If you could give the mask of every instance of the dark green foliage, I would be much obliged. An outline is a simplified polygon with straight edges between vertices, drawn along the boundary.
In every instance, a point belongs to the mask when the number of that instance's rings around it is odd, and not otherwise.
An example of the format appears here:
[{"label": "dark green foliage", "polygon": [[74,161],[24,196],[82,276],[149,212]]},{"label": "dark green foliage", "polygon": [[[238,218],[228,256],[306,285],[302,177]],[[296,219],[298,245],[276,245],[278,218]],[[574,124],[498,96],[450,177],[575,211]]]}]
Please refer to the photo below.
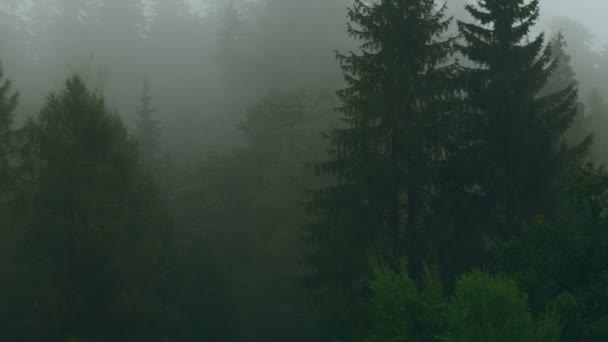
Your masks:
[{"label": "dark green foliage", "polygon": [[402,265],[394,272],[392,268],[375,261],[373,265],[373,278],[370,285],[373,294],[370,304],[372,322],[367,341],[442,341],[463,342],[476,341],[481,342],[548,341],[560,341],[561,328],[555,315],[549,314],[534,318],[528,307],[526,294],[521,291],[513,280],[476,271],[462,275],[458,280],[454,294],[446,297],[438,272],[428,268],[425,269],[422,286],[418,286],[407,274],[406,268]]},{"label": "dark green foliage", "polygon": [[175,340],[180,341],[232,341],[237,334],[234,330],[234,305],[225,294],[231,285],[224,270],[220,269],[217,261],[217,257],[211,253],[212,248],[206,244],[202,238],[194,238],[193,241],[184,242],[180,246],[176,262],[174,293],[171,304],[175,315]]},{"label": "dark green foliage", "polygon": [[377,260],[372,263],[373,277],[370,284],[370,288],[373,294],[371,302],[371,331],[366,341],[441,341],[447,334],[448,325],[447,304],[442,283],[436,271],[426,267],[424,277],[424,284],[420,289],[408,275],[408,271],[405,263],[400,262],[396,272],[382,261]]},{"label": "dark green foliage", "polygon": [[11,163],[11,157],[14,156],[14,129],[13,125],[14,117],[14,113],[18,103],[19,95],[12,90],[11,82],[4,78],[4,72],[0,64],[0,80],[3,82],[0,85],[0,205],[4,205],[6,195],[14,179],[12,170],[14,166]]},{"label": "dark green foliage", "polygon": [[556,309],[564,321],[564,341],[602,341],[608,338],[606,327],[608,320],[608,311],[603,303],[608,302],[608,280],[606,266],[608,262],[608,233],[606,215],[608,176],[605,171],[590,167],[575,169],[570,173],[567,195],[567,204],[562,212],[555,218],[537,220],[528,225],[521,236],[508,242],[502,252],[497,267],[510,273],[530,293],[532,308],[538,312],[548,307]]},{"label": "dark green foliage", "polygon": [[561,328],[555,316],[550,314],[541,318],[534,318],[528,308],[526,294],[520,291],[515,281],[501,277],[496,277],[477,271],[462,276],[458,281],[455,292],[448,307],[449,317],[449,331],[447,341],[469,342],[500,342],[523,341],[533,342],[538,341],[555,342],[560,341]]},{"label": "dark green foliage", "polygon": [[38,116],[27,124],[22,133],[22,161],[27,174],[19,195],[20,228],[16,266],[21,270],[16,281],[7,286],[19,301],[16,306],[3,309],[19,311],[10,313],[9,330],[17,333],[16,340],[62,340],[71,335],[98,340],[117,341],[161,340],[168,322],[165,305],[168,268],[168,248],[171,241],[170,223],[152,184],[138,167],[136,143],[131,139],[120,120],[106,111],[103,98],[89,92],[77,76],[67,81],[63,90],[48,97],[47,103]]},{"label": "dark green foliage", "polygon": [[565,168],[585,153],[589,141],[568,148],[565,141],[565,134],[573,122],[578,112],[576,84],[565,84],[563,89],[544,95],[540,94],[560,64],[560,60],[552,57],[552,45],[545,46],[543,33],[530,40],[529,34],[539,15],[539,0],[487,0],[466,7],[476,23],[458,23],[465,41],[461,49],[462,53],[476,65],[471,68],[463,68],[462,77],[471,110],[467,115],[471,118],[466,146],[470,164],[465,164],[472,173],[471,185],[479,188],[475,195],[480,198],[485,215],[493,215],[488,224],[498,229],[493,233],[507,234],[517,231],[518,221],[552,212],[559,207],[560,194],[559,181]]},{"label": "dark green foliage", "polygon": [[[12,89],[11,82],[4,77],[4,71],[0,68],[0,118],[0,284],[11,284],[15,276],[20,270],[14,267],[14,255],[17,248],[15,244],[15,216],[12,210],[16,196],[16,181],[19,173],[15,163],[16,150],[15,145],[17,141],[15,136],[14,119],[14,112],[18,104],[19,96]],[[0,300],[4,307],[13,304],[14,291],[0,285]],[[0,310],[0,321],[7,322],[12,318],[7,314],[5,310]],[[7,336],[13,336],[14,329],[4,329]],[[10,328],[3,324],[2,328]]]},{"label": "dark green foliage", "polygon": [[443,67],[451,52],[451,41],[439,41],[439,36],[447,30],[450,21],[443,17],[444,7],[437,10],[433,1],[382,1],[372,4],[356,0],[349,11],[349,34],[362,42],[360,54],[338,55],[349,87],[338,92],[343,103],[339,109],[343,124],[328,134],[327,139],[331,147],[329,161],[315,165],[317,172],[334,180],[329,185],[314,192],[310,208],[316,221],[310,229],[310,240],[315,248],[312,263],[318,271],[312,280],[320,291],[327,321],[332,323],[339,334],[347,334],[362,326],[352,308],[362,295],[367,274],[365,266],[368,254],[373,252],[402,254],[409,253],[413,264],[418,266],[423,240],[419,233],[429,217],[428,207],[437,173],[438,158],[442,150],[442,140],[446,135],[444,130],[445,99],[449,92],[447,77],[451,70]]},{"label": "dark green foliage", "polygon": [[306,189],[318,186],[318,181],[305,166],[306,162],[325,158],[324,145],[319,132],[335,126],[336,116],[332,110],[336,103],[335,96],[324,90],[271,91],[251,107],[240,127],[248,144],[227,155],[210,155],[193,174],[185,176],[174,203],[175,213],[179,218],[178,225],[188,237],[202,235],[216,257],[222,270],[230,274],[229,301],[235,303],[236,319],[235,339],[255,341],[305,341],[318,340],[316,328],[310,313],[305,290],[300,279],[309,271],[300,261],[306,249],[302,241],[301,223],[306,220],[306,211],[301,204],[306,198]]},{"label": "dark green foliage", "polygon": [[[540,0],[258,0],[5,0],[0,3],[0,50],[14,79],[28,99],[18,97],[0,74],[0,340],[69,342],[266,341],[525,341],[608,341],[608,243],[607,208],[608,174],[595,166],[579,167],[581,160],[606,161],[608,53],[594,50],[594,37],[581,25],[562,17],[549,22],[553,41],[530,35],[539,17]],[[67,70],[79,72],[42,103],[37,98]],[[131,137],[116,113],[137,107],[137,121]],[[153,100],[146,82],[140,99],[134,94],[142,74],[155,80]],[[338,55],[341,71],[331,51],[352,49],[348,35],[360,45],[358,52]],[[595,89],[585,106],[578,100],[577,89],[586,95]],[[23,124],[22,117],[41,108],[37,115]],[[589,158],[590,130],[596,134]]]}]

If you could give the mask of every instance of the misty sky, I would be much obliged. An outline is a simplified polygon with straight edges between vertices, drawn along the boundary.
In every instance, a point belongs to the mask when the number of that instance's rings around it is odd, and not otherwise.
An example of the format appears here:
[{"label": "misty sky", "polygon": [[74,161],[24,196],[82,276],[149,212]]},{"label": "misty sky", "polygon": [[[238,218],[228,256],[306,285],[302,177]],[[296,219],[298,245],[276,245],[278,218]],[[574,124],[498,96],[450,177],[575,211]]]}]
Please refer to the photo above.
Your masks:
[{"label": "misty sky", "polygon": [[601,46],[608,43],[608,26],[607,22],[608,10],[608,0],[541,0],[541,8],[545,17],[562,16],[567,16],[583,24],[593,33],[597,36],[597,45]]},{"label": "misty sky", "polygon": [[[567,16],[583,24],[593,32],[597,37],[597,46],[600,47],[608,43],[608,24],[606,23],[608,12],[608,0],[541,0],[542,16],[548,18],[558,16]],[[194,10],[201,10],[204,6],[205,0],[188,0],[192,6]]]}]

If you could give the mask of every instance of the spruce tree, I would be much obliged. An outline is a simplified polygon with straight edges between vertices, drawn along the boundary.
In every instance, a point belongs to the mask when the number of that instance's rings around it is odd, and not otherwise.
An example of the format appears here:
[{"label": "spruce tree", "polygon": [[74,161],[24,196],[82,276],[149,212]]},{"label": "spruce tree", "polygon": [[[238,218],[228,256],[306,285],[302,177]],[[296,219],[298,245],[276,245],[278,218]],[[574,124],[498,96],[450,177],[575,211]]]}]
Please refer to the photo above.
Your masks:
[{"label": "spruce tree", "polygon": [[[560,31],[553,39],[551,43],[551,55],[557,62],[555,69],[540,93],[542,95],[549,95],[563,90],[569,87],[574,86],[578,87],[579,83],[576,79],[576,75],[571,64],[572,57],[566,51],[568,45],[563,34]],[[573,122],[566,133],[566,141],[570,147],[582,143],[589,144],[591,139],[591,133],[588,120],[585,116],[585,105],[577,100],[577,112]]]},{"label": "spruce tree", "polygon": [[416,1],[386,0],[371,4],[358,0],[349,9],[349,34],[362,42],[361,53],[337,54],[349,87],[338,92],[342,105],[338,108],[343,124],[326,136],[331,147],[330,160],[316,165],[316,171],[330,180],[329,185],[314,192],[310,207],[315,221],[311,228],[309,237],[314,247],[312,261],[317,271],[311,279],[325,295],[321,297],[327,320],[338,335],[356,333],[362,326],[356,307],[363,294],[368,273],[367,260],[370,253],[417,256],[430,200],[442,146],[445,98],[449,88],[445,78],[450,72],[442,67],[450,56],[452,49],[452,41],[441,41],[438,37],[446,31],[450,21],[443,16],[445,8],[437,9],[433,0]]},{"label": "spruce tree", "polygon": [[0,65],[0,146],[0,205],[3,201],[3,197],[7,194],[8,188],[12,183],[12,176],[10,161],[10,156],[13,148],[14,136],[13,126],[14,112],[18,103],[19,95],[13,92],[10,80],[5,80],[2,65]]},{"label": "spruce tree", "polygon": [[[18,174],[14,158],[16,154],[15,146],[16,140],[13,125],[14,112],[17,106],[19,97],[17,93],[13,92],[10,81],[4,78],[3,70],[0,64],[0,182],[0,300],[5,308],[10,306],[14,300],[14,293],[9,290],[14,283],[15,275],[19,271],[15,266],[13,256],[15,252],[15,217],[13,211],[17,178]],[[14,328],[2,325],[3,337],[10,340],[14,332]],[[8,322],[13,318],[8,310],[0,310],[0,321]]]},{"label": "spruce tree", "polygon": [[137,119],[135,136],[139,143],[140,157],[145,168],[151,172],[157,171],[160,164],[162,151],[160,138],[162,130],[159,121],[154,118],[155,109],[152,105],[152,96],[150,92],[148,80],[144,81],[142,93],[140,100],[140,106],[137,111],[138,116]]},{"label": "spruce tree", "polygon": [[606,138],[605,132],[608,132],[608,106],[603,95],[596,89],[594,89],[589,97],[588,103],[589,115],[589,119],[595,133],[594,138],[594,142],[591,149],[591,157],[593,161],[599,164],[603,164],[608,162],[608,138]]},{"label": "spruce tree", "polygon": [[[604,82],[603,80],[601,55],[596,51],[594,47],[597,43],[595,35],[582,23],[567,17],[557,17],[549,20],[546,24],[548,30],[554,34],[562,33],[567,43],[566,50],[572,57],[571,63],[578,79],[582,81],[579,85],[579,95],[583,98],[587,98],[594,88],[603,88]],[[599,64],[599,71],[597,67]]]},{"label": "spruce tree", "polygon": [[571,57],[566,50],[568,45],[563,33],[559,32],[552,41],[551,46],[551,56],[557,61],[555,69],[551,74],[541,92],[543,94],[551,94],[562,90],[574,84],[578,84],[575,73],[571,65]]},{"label": "spruce tree", "polygon": [[23,279],[11,285],[11,293],[20,300],[10,322],[18,325],[19,340],[52,340],[63,341],[72,337],[93,340],[129,341],[136,340],[159,341],[166,337],[168,321],[164,288],[167,281],[168,246],[171,242],[168,217],[154,188],[138,165],[137,146],[118,117],[108,113],[102,97],[89,91],[79,77],[71,77],[62,91],[49,96],[46,104],[37,117],[29,121],[22,132],[24,164],[30,166],[27,172],[29,186],[22,189],[22,225],[18,242],[20,246],[17,264]]},{"label": "spruce tree", "polygon": [[539,215],[548,214],[558,208],[560,195],[559,180],[574,158],[585,154],[586,143],[567,148],[564,135],[577,115],[577,86],[573,84],[544,96],[541,92],[561,62],[552,57],[552,44],[545,45],[544,33],[532,39],[529,34],[539,17],[539,0],[479,0],[476,6],[470,4],[465,7],[475,21],[471,23],[458,22],[464,41],[460,51],[476,65],[462,70],[463,81],[471,109],[467,118],[469,136],[466,142],[471,158],[468,170],[473,178],[469,188],[479,200],[478,210],[483,213],[492,213],[489,221],[485,221],[484,225],[498,228],[504,233],[513,230],[517,231],[518,222]]}]

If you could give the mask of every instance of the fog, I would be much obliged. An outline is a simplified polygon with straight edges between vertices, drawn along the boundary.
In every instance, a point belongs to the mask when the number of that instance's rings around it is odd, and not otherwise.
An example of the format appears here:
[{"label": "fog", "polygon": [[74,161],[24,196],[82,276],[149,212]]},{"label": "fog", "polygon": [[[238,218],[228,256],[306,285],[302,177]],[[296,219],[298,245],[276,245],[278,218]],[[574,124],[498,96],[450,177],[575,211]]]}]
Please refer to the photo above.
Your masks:
[{"label": "fog", "polygon": [[545,19],[553,17],[558,17],[565,16],[577,21],[585,26],[597,37],[596,46],[598,48],[608,44],[608,25],[603,14],[608,10],[608,4],[600,0],[582,0],[578,1],[558,0],[542,0],[541,5],[543,8],[543,15]]},{"label": "fog", "polygon": [[[167,136],[173,137],[169,144],[183,144],[175,147],[181,149],[187,141],[177,142],[194,133],[172,135],[179,127],[200,128],[207,124],[216,125],[224,115],[217,113],[219,85],[222,77],[217,57],[217,32],[220,27],[220,15],[214,4],[199,0],[169,1],[159,9],[166,12],[157,15],[154,1],[142,1],[144,17],[138,18],[126,11],[120,16],[107,17],[113,24],[103,28],[95,28],[93,24],[83,30],[73,29],[67,20],[61,18],[60,1],[24,1],[14,9],[20,16],[5,19],[4,44],[9,47],[3,60],[14,82],[24,95],[25,101],[20,108],[21,118],[34,113],[46,97],[48,89],[61,83],[67,73],[88,68],[87,74],[104,70],[105,76],[88,75],[87,78],[103,77],[107,87],[105,94],[109,103],[125,116],[136,108],[138,86],[144,78],[149,79],[159,97],[158,102],[161,119],[168,127]],[[252,85],[252,89],[241,89],[253,100],[268,88],[306,86],[314,82],[333,89],[340,82],[339,69],[333,58],[333,51],[351,47],[351,43],[345,32],[345,10],[339,10],[350,2],[337,0],[321,8],[315,8],[314,1],[304,1],[300,15],[293,11],[294,19],[301,22],[287,23],[263,17],[263,2],[239,1],[245,20],[245,30],[257,29],[257,36],[251,37],[247,52],[254,55],[246,56],[254,71],[261,71],[259,63],[269,65],[277,76],[273,80],[265,76],[266,86]],[[542,20],[536,29],[551,31],[547,23],[554,17],[568,17],[586,27],[593,36],[592,49],[599,52],[608,41],[602,7],[608,7],[600,0],[582,0],[575,3],[567,0],[542,0],[541,5]],[[284,49],[270,50],[261,46],[250,46],[265,41],[279,49],[281,41],[270,42],[281,37],[287,31],[301,41],[290,40]],[[188,93],[172,94],[177,82],[195,86],[197,94]],[[165,104],[174,103],[190,108],[169,114]],[[121,25],[130,31],[133,42],[119,29]],[[290,58],[291,62],[273,65],[273,54],[278,61]],[[214,137],[205,143],[218,147]],[[86,17],[84,11],[77,21],[82,22]],[[454,8],[463,1],[454,0]],[[230,127],[235,122],[225,123]],[[244,112],[244,106],[237,111]]]},{"label": "fog", "polygon": [[[77,342],[142,341],[387,341],[386,333],[396,340],[427,341],[433,328],[433,340],[442,340],[475,323],[458,316],[468,293],[455,290],[469,276],[505,291],[495,295],[522,311],[495,322],[528,319],[504,330],[528,327],[557,331],[555,341],[601,340],[608,313],[598,319],[591,303],[606,299],[605,253],[585,254],[583,250],[605,250],[605,209],[608,178],[601,167],[608,160],[608,0],[540,0],[540,17],[520,44],[529,43],[542,32],[547,34],[529,66],[514,58],[517,71],[506,87],[498,73],[510,67],[501,59],[495,68],[480,57],[504,52],[470,52],[464,46],[466,26],[410,23],[398,27],[435,30],[422,38],[408,31],[364,35],[356,30],[365,20],[349,26],[349,12],[379,3],[404,5],[405,1],[303,0],[0,0],[0,285],[1,340]],[[394,64],[371,59],[375,39],[390,37],[397,36],[418,49],[390,46],[397,54]],[[533,89],[513,106],[495,94],[470,95],[484,87],[472,82],[485,73],[492,74],[506,98]],[[445,14],[469,24],[474,22],[463,6],[485,1],[448,0]],[[434,88],[407,73],[401,64],[410,63],[443,81]],[[518,122],[505,129],[478,118],[493,110]],[[564,114],[556,120],[513,114],[540,107]],[[392,24],[403,16],[377,11],[373,27]],[[523,332],[511,341],[535,341]],[[403,316],[414,323],[393,329]],[[575,312],[555,319],[546,312]],[[546,246],[537,248],[553,234],[560,237]],[[565,40],[564,52],[556,39],[561,31]],[[387,120],[381,113],[402,110]],[[369,78],[381,85],[358,85]],[[376,128],[391,130],[371,138]],[[501,275],[486,278],[475,270]],[[421,63],[416,62],[420,52],[429,53]],[[413,306],[402,310],[392,300]],[[530,265],[548,271],[537,275]],[[424,12],[429,6],[407,5]],[[469,341],[465,333],[452,341]],[[398,147],[383,145],[392,138]],[[410,273],[411,279],[390,272]],[[503,0],[521,5],[530,1]],[[446,83],[454,88],[441,94]]]}]

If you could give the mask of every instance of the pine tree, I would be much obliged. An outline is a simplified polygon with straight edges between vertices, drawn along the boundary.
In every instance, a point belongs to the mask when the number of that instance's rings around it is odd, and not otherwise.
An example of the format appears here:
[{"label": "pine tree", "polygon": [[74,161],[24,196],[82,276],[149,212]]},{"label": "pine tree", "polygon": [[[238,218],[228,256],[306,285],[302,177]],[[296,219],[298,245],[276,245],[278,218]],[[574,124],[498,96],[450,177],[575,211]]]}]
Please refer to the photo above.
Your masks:
[{"label": "pine tree", "polygon": [[471,189],[475,189],[483,208],[480,212],[493,213],[493,218],[485,225],[498,228],[505,234],[505,229],[516,229],[516,222],[538,215],[547,214],[558,207],[559,193],[558,181],[574,157],[584,155],[587,144],[580,144],[569,149],[566,147],[565,134],[576,116],[578,110],[576,85],[572,84],[556,92],[541,96],[541,92],[559,65],[559,60],[552,58],[552,45],[545,46],[544,33],[530,41],[529,33],[539,16],[539,0],[485,0],[466,7],[476,23],[459,23],[460,31],[465,41],[461,48],[462,53],[477,65],[463,70],[463,79],[469,102],[471,106],[468,145],[472,157],[475,161],[469,169],[474,172]]},{"label": "pine tree", "polygon": [[[554,94],[574,85],[578,87],[579,83],[576,79],[576,75],[571,64],[571,56],[566,52],[567,44],[564,36],[560,31],[551,42],[551,55],[557,62],[555,69],[548,80],[540,94],[545,95]],[[573,122],[566,134],[566,141],[570,147],[582,143],[589,144],[590,136],[590,129],[588,120],[585,116],[585,106],[579,101],[577,101],[577,112]]]},{"label": "pine tree", "polygon": [[[547,21],[547,27],[552,34],[562,33],[568,43],[565,49],[572,58],[571,63],[578,79],[582,81],[579,85],[579,95],[583,98],[587,98],[594,88],[602,88],[604,84],[601,70],[602,63],[600,54],[594,49],[596,42],[594,34],[583,24],[567,17],[557,17]],[[597,68],[598,64],[600,67],[599,73]]]},{"label": "pine tree", "polygon": [[605,135],[605,132],[608,132],[608,105],[600,92],[596,88],[591,94],[588,101],[589,113],[589,118],[594,132],[595,132],[591,155],[593,161],[598,163],[603,164],[608,162],[608,140]]},{"label": "pine tree", "polygon": [[0,80],[3,80],[0,86],[0,205],[3,201],[3,198],[12,182],[12,175],[10,161],[10,156],[13,148],[14,136],[13,126],[14,112],[18,103],[19,97],[18,93],[13,93],[11,83],[9,80],[3,79],[4,74],[2,66],[0,64]]},{"label": "pine tree", "polygon": [[567,42],[563,34],[559,32],[552,41],[551,46],[551,54],[552,58],[558,61],[555,69],[546,83],[541,93],[544,94],[551,94],[562,90],[574,84],[578,84],[575,73],[571,65],[571,56],[566,52]]},{"label": "pine tree", "polygon": [[150,93],[148,80],[144,81],[142,96],[140,100],[140,106],[137,112],[138,114],[135,137],[139,143],[140,155],[144,166],[147,170],[152,172],[157,171],[161,161],[162,155],[160,136],[162,130],[159,121],[154,118],[155,110],[152,105],[152,97]]},{"label": "pine tree", "polygon": [[429,195],[432,191],[442,142],[445,99],[449,87],[446,78],[450,71],[442,67],[452,52],[452,41],[439,41],[438,37],[447,30],[449,23],[443,16],[445,7],[437,11],[433,0],[417,1],[387,0],[372,4],[356,0],[349,11],[349,34],[363,42],[360,54],[337,55],[349,87],[338,92],[343,104],[339,109],[344,125],[328,134],[327,138],[332,148],[329,161],[316,165],[316,171],[332,180],[331,185],[314,192],[310,208],[315,220],[310,231],[310,239],[315,248],[312,259],[317,271],[311,280],[321,288],[328,291],[322,300],[335,330],[343,334],[352,334],[362,327],[355,309],[363,293],[368,272],[367,263],[368,254],[377,252],[383,255],[419,255],[417,247],[422,241],[420,235],[428,215]]},{"label": "pine tree", "polygon": [[151,183],[138,166],[137,146],[118,117],[108,113],[102,97],[88,90],[80,78],[74,77],[68,80],[62,92],[50,95],[45,106],[36,118],[29,121],[22,133],[24,155],[31,163],[27,173],[32,186],[24,187],[21,211],[23,223],[18,241],[20,248],[17,265],[23,278],[13,284],[10,290],[20,300],[10,322],[18,322],[20,340],[66,340],[70,336],[93,340],[131,341],[137,339],[153,341],[162,340],[168,320],[163,294],[167,279],[168,246],[171,242],[168,217]]},{"label": "pine tree", "polygon": [[[19,97],[17,93],[13,92],[10,81],[4,78],[2,66],[0,65],[0,189],[0,300],[4,307],[10,306],[14,299],[9,284],[14,284],[14,274],[18,272],[14,264],[15,244],[14,214],[12,210],[15,201],[16,183],[18,173],[15,167],[15,133],[13,125],[13,116],[18,103]],[[0,310],[0,321],[7,322],[13,318],[7,310]],[[9,327],[2,326],[3,335],[10,340],[14,330]]]}]

